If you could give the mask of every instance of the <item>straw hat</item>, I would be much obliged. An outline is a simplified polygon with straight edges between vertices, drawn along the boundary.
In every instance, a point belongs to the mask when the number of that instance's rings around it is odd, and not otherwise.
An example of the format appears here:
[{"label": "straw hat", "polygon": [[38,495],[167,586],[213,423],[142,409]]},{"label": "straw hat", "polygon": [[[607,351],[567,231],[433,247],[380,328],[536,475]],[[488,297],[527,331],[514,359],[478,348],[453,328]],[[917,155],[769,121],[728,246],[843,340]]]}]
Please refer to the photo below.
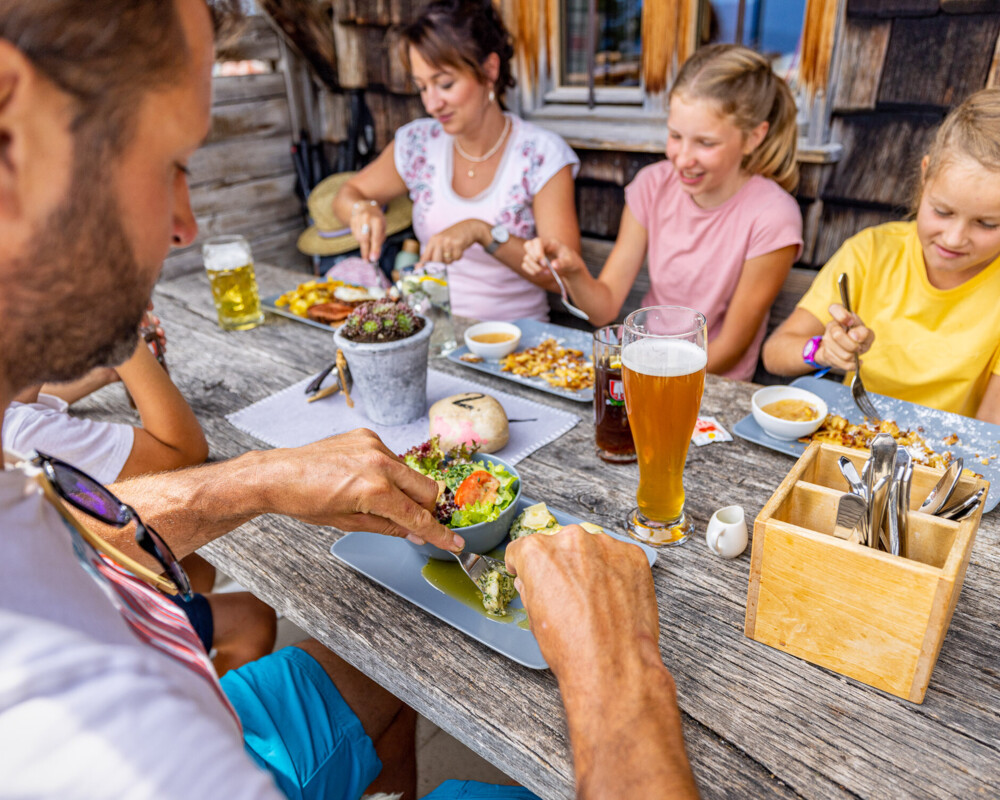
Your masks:
[{"label": "straw hat", "polygon": [[[310,193],[308,203],[310,215],[315,224],[302,233],[298,240],[298,250],[310,255],[337,255],[359,248],[357,240],[350,232],[350,226],[339,219],[333,211],[332,201],[339,190],[356,172],[344,172],[330,176],[319,183]],[[410,226],[412,218],[412,203],[406,195],[394,199],[384,211],[386,219],[386,236],[392,235]]]}]

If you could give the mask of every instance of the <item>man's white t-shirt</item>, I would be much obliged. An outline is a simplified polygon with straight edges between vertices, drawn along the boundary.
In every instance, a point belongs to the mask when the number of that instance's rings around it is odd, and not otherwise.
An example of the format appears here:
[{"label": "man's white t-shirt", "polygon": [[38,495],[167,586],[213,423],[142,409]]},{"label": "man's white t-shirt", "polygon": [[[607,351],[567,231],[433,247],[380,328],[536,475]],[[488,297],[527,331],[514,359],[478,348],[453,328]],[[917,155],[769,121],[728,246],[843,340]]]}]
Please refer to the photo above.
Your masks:
[{"label": "man's white t-shirt", "polygon": [[36,450],[55,456],[75,466],[103,484],[113,483],[126,463],[134,443],[134,430],[132,425],[91,420],[67,414],[68,406],[61,398],[41,393],[33,404],[14,402],[4,411],[1,440],[8,451],[26,453]]},{"label": "man's white t-shirt", "polygon": [[91,798],[277,798],[281,797],[269,774],[257,768],[244,752],[241,731],[213,675],[202,674],[161,651],[142,642],[113,603],[114,593],[106,581],[96,580],[82,565],[73,547],[80,546],[33,480],[17,469],[0,473],[0,798],[86,797]]}]

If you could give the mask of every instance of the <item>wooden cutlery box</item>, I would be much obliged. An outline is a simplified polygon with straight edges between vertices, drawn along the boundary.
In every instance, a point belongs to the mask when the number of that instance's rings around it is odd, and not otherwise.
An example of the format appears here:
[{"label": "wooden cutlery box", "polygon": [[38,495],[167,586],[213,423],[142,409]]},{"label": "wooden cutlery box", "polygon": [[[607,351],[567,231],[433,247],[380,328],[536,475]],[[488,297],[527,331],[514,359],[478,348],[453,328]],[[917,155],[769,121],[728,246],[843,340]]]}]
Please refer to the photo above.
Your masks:
[{"label": "wooden cutlery box", "polygon": [[[811,443],[755,519],[745,626],[745,636],[915,703],[922,702],[961,589],[984,504],[964,521],[956,522],[915,512],[943,471],[917,465],[913,473],[907,559],[833,536],[838,498],[848,489],[837,463],[841,454],[852,460],[860,472],[869,453],[825,443]],[[954,494],[962,497],[989,482],[963,475]]]}]

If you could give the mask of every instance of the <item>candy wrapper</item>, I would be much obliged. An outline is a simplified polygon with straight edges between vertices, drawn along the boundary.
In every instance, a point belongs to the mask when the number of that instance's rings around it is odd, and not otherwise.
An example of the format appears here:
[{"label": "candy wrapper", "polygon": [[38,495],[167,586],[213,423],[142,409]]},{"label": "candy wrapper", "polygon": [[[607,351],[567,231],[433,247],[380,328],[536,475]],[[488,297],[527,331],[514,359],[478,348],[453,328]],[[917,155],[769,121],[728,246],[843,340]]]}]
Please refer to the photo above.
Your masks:
[{"label": "candy wrapper", "polygon": [[711,417],[699,417],[696,422],[691,441],[698,447],[715,442],[725,442],[732,441],[732,437],[730,433],[724,429],[716,419]]}]

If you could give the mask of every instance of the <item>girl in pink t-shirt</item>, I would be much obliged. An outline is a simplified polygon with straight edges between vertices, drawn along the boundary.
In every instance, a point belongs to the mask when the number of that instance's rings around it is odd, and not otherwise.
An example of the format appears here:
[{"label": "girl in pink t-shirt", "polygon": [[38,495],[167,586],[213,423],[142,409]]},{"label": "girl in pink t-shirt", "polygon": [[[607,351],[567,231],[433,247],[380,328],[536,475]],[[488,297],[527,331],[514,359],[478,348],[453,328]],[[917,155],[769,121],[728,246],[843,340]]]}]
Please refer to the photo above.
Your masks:
[{"label": "girl in pink t-shirt", "polygon": [[795,104],[787,85],[773,73],[767,60],[749,49],[729,44],[702,47],[686,62],[671,90],[666,160],[642,169],[626,189],[626,200],[616,244],[598,278],[593,278],[579,255],[555,239],[540,237],[526,244],[523,267],[530,275],[547,271],[547,260],[564,279],[574,303],[588,313],[591,323],[601,326],[615,319],[648,254],[651,287],[642,305],[683,305],[705,313],[708,324],[708,371],[743,380],[753,375],[771,307],[802,245],[802,219],[797,202],[788,192],[797,185]]}]

